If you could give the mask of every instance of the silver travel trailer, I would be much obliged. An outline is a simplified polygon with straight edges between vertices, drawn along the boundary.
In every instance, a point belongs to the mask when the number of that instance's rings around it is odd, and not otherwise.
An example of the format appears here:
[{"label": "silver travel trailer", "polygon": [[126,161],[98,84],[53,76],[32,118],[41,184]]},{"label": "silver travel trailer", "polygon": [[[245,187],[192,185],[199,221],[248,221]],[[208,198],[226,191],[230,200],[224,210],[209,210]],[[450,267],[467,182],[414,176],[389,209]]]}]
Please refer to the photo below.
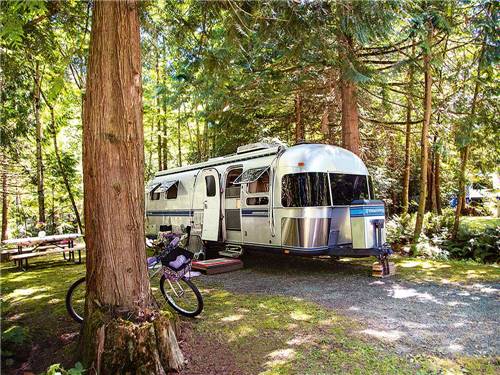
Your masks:
[{"label": "silver travel trailer", "polygon": [[161,232],[190,226],[192,233],[198,233],[208,245],[216,243],[224,245],[229,252],[237,253],[244,249],[276,250],[285,254],[347,256],[376,256],[384,260],[391,250],[385,245],[385,211],[383,202],[374,200],[372,185],[367,168],[358,156],[342,148],[323,144],[300,144],[288,148],[280,145],[258,143],[239,147],[236,154],[210,159],[206,162],[157,172],[155,178],[146,186],[146,225],[147,235],[153,237]]}]

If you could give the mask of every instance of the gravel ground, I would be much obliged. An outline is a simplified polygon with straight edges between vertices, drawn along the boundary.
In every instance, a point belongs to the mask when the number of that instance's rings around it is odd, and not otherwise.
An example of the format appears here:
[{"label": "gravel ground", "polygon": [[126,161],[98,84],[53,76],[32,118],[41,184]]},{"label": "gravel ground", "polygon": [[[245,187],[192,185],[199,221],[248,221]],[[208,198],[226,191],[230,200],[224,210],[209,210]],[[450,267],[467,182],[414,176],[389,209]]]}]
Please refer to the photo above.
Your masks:
[{"label": "gravel ground", "polygon": [[314,302],[361,322],[361,333],[393,344],[399,353],[425,353],[445,356],[464,355],[499,355],[500,341],[500,283],[476,284],[467,286],[426,283],[414,283],[402,280],[397,276],[387,279],[377,279],[370,276],[370,270],[363,266],[326,260],[251,254],[242,259],[246,265],[243,270],[219,275],[201,276],[201,283],[215,283],[230,291],[240,293],[256,293],[291,296]]}]

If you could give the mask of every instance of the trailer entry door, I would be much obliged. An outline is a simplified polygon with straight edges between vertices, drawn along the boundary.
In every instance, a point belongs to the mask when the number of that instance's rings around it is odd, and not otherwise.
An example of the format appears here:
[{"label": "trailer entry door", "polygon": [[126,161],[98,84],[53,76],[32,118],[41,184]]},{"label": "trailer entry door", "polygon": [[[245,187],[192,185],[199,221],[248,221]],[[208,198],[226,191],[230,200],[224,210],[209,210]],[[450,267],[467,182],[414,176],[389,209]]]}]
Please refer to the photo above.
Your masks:
[{"label": "trailer entry door", "polygon": [[199,181],[200,184],[204,186],[203,216],[202,240],[217,241],[218,239],[220,220],[220,183],[218,171],[212,168],[213,169],[207,169],[202,171]]}]

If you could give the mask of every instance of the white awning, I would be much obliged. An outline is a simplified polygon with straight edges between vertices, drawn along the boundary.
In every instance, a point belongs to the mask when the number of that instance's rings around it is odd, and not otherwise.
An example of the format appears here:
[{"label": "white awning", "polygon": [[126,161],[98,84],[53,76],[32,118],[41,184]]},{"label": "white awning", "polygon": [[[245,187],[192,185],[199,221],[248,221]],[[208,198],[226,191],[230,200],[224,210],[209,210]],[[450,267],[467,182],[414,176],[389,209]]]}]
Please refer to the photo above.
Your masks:
[{"label": "white awning", "polygon": [[236,184],[251,183],[259,179],[269,168],[269,166],[264,167],[251,169],[245,171],[234,180],[233,184],[238,185]]},{"label": "white awning", "polygon": [[148,194],[152,192],[162,184],[159,183],[153,183],[146,186],[146,193]]}]

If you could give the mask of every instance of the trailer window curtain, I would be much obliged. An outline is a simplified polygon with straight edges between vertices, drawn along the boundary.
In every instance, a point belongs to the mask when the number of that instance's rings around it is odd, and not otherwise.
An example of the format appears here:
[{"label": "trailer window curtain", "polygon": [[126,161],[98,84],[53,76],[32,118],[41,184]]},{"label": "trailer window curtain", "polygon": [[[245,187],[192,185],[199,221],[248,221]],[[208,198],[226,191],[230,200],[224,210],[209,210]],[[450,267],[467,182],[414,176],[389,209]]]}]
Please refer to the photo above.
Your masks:
[{"label": "trailer window curtain", "polygon": [[330,206],[330,198],[328,180],[328,173],[310,172],[306,173],[288,174],[282,177],[282,193],[281,198],[283,207],[305,207],[326,206]]},{"label": "trailer window curtain", "polygon": [[330,177],[333,205],[350,205],[353,200],[370,199],[367,179],[367,175],[360,175],[344,174],[330,173]]}]

